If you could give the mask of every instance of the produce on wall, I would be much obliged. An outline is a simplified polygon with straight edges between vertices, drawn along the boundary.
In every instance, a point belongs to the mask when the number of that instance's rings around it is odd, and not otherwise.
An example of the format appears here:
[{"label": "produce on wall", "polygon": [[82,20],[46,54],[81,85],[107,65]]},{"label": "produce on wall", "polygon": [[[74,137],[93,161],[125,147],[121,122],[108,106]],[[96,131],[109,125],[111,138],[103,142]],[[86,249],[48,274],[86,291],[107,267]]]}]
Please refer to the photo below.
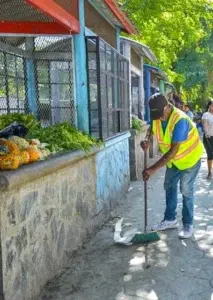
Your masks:
[{"label": "produce on wall", "polygon": [[25,164],[31,163],[45,159],[52,154],[61,152],[78,150],[89,151],[94,146],[99,144],[101,142],[92,137],[79,131],[67,122],[50,126],[46,128],[42,128],[40,124],[32,114],[9,114],[0,116],[0,131],[14,122],[25,126],[28,130],[28,135],[24,138],[16,136],[12,136],[7,139],[0,139],[0,170],[14,170]]}]

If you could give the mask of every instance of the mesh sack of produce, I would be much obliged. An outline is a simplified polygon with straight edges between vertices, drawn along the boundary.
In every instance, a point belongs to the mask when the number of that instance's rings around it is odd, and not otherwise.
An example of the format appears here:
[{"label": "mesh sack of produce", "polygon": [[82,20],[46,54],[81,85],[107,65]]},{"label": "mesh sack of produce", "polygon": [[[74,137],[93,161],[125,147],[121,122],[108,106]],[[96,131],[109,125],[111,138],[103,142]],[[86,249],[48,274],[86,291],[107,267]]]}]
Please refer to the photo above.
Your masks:
[{"label": "mesh sack of produce", "polygon": [[16,155],[20,154],[20,149],[18,145],[14,142],[9,140],[4,139],[0,139],[0,146],[4,146],[8,148],[10,154],[12,154]]},{"label": "mesh sack of produce", "polygon": [[0,157],[0,170],[14,170],[18,168],[20,164],[20,162],[19,157],[14,155],[15,154],[7,154],[9,155],[1,156]]}]

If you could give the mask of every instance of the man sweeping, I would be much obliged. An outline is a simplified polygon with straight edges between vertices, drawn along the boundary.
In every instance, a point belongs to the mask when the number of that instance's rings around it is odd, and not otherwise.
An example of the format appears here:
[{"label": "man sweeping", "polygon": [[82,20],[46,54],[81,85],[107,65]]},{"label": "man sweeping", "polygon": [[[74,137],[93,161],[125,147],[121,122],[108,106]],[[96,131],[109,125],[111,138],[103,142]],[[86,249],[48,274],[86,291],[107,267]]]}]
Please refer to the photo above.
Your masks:
[{"label": "man sweeping", "polygon": [[163,95],[158,93],[153,95],[150,99],[149,104],[152,123],[150,128],[147,133],[146,140],[141,142],[141,146],[144,151],[148,150],[150,138],[152,134],[155,135],[159,144],[160,150],[163,155],[155,164],[143,171],[143,178],[145,182],[157,171],[166,165],[167,167],[165,177],[164,187],[166,195],[166,209],[164,215],[163,221],[153,227],[152,230],[161,231],[168,229],[178,228],[178,223],[176,217],[176,211],[178,200],[177,196],[178,192],[178,182],[180,182],[180,189],[183,199],[182,220],[183,224],[183,228],[179,234],[180,238],[185,239],[190,238],[193,233],[194,194],[194,184],[201,165],[201,157],[203,150],[199,135],[195,125],[186,114],[170,104]]}]

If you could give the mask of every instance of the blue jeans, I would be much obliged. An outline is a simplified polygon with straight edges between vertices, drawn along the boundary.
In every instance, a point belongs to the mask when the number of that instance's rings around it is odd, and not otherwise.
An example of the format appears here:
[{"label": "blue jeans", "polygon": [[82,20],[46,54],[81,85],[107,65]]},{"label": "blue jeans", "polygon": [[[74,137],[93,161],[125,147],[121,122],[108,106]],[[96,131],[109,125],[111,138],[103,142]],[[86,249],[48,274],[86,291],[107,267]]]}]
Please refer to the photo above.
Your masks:
[{"label": "blue jeans", "polygon": [[164,187],[166,194],[166,208],[164,216],[164,220],[172,221],[176,219],[176,212],[178,200],[177,195],[178,197],[178,183],[180,180],[180,191],[182,195],[183,199],[182,220],[184,225],[193,225],[194,207],[194,184],[201,165],[201,160],[199,160],[197,164],[193,167],[189,169],[183,170],[182,171],[178,169],[174,166],[171,168],[167,168],[165,178]]}]

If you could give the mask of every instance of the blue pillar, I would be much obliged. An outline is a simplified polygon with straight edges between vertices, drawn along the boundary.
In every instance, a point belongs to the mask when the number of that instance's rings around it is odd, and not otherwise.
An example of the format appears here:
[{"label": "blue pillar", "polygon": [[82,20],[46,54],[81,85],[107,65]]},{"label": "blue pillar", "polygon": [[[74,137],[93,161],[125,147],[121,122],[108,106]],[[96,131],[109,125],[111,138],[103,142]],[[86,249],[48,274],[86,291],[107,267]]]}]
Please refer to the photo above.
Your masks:
[{"label": "blue pillar", "polygon": [[79,14],[80,30],[79,34],[74,35],[73,39],[74,45],[74,57],[75,75],[76,93],[77,115],[77,120],[78,128],[83,131],[89,133],[89,122],[88,99],[88,88],[87,81],[86,58],[86,54],[85,31],[85,21],[84,4],[84,0],[79,0]]},{"label": "blue pillar", "polygon": [[145,121],[150,121],[150,115],[149,104],[149,100],[151,96],[151,91],[150,93],[151,85],[151,77],[150,70],[149,68],[145,66],[144,79],[145,98]]},{"label": "blue pillar", "polygon": [[[32,58],[28,58],[30,59],[26,59],[26,72],[27,86],[27,90],[28,108],[29,112],[35,114],[33,115],[37,116],[37,101],[36,86],[35,73],[35,69],[34,62]],[[26,49],[31,55],[33,54],[34,46],[34,39],[30,37],[28,38],[26,38]]]}]

